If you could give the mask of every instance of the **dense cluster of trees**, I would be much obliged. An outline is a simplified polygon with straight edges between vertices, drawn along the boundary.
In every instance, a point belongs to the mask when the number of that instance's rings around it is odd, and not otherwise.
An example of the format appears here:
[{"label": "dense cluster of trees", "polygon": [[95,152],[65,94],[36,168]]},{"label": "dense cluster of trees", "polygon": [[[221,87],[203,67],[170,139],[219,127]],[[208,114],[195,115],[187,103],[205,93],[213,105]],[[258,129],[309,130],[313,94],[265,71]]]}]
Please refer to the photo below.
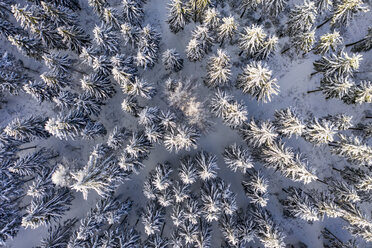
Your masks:
[{"label": "dense cluster of trees", "polygon": [[[362,36],[344,45],[344,35],[348,25],[364,12],[368,12],[367,4],[359,0],[341,0],[336,2],[319,0],[295,4],[284,0],[169,0],[165,25],[174,36],[187,37],[183,52],[162,42],[162,29],[148,23],[146,4],[151,0],[122,0],[118,5],[106,0],[87,0],[87,9],[95,18],[91,31],[86,27],[81,3],[77,0],[37,0],[23,1],[5,0],[0,3],[0,33],[2,48],[0,52],[0,108],[7,109],[7,99],[24,98],[38,107],[27,106],[32,114],[25,116],[13,116],[0,126],[0,247],[16,236],[20,229],[48,227],[48,234],[40,240],[39,247],[214,247],[214,229],[218,228],[222,234],[221,247],[245,247],[256,241],[268,248],[286,247],[286,235],[268,206],[273,196],[278,198],[286,217],[297,218],[310,224],[329,218],[340,218],[353,238],[345,243],[327,228],[322,231],[326,247],[358,247],[359,242],[372,242],[372,221],[365,208],[371,202],[372,176],[369,168],[372,164],[372,124],[364,120],[354,125],[352,116],[339,113],[324,116],[302,115],[292,107],[276,110],[272,120],[260,120],[248,114],[248,105],[234,93],[254,99],[261,104],[267,104],[280,93],[280,82],[271,58],[283,58],[289,50],[291,56],[307,56],[310,52],[318,56],[313,64],[319,87],[307,92],[322,92],[326,99],[335,98],[355,107],[372,102],[372,83],[357,76],[367,52],[372,49],[372,26]],[[215,118],[239,134],[240,140],[225,147],[222,154],[213,154],[199,147],[199,139],[212,130]],[[297,139],[344,159],[342,165],[331,165],[332,178],[324,177],[298,148],[290,147],[291,139]],[[141,187],[147,202],[141,209],[119,192],[119,186],[141,172],[145,165],[153,165]],[[66,144],[72,140],[93,146],[81,166],[63,159],[63,155],[49,147],[51,143]],[[111,130],[106,125],[105,109],[110,108],[116,94],[121,97],[122,115],[136,123],[127,127],[116,126]],[[74,205],[74,198],[82,196],[86,201],[93,190],[99,198],[83,218],[77,219],[68,212]],[[221,172],[225,165],[243,181],[239,182],[248,204],[238,205],[237,194]],[[161,146],[169,153],[178,153],[176,163],[164,161],[155,165],[148,159],[153,147]],[[267,174],[276,172],[296,184],[276,189]],[[200,80],[184,74],[185,67],[194,63],[206,69]],[[165,74],[162,85],[144,77],[145,72],[154,69]],[[195,24],[188,35],[184,30],[191,21]]]}]

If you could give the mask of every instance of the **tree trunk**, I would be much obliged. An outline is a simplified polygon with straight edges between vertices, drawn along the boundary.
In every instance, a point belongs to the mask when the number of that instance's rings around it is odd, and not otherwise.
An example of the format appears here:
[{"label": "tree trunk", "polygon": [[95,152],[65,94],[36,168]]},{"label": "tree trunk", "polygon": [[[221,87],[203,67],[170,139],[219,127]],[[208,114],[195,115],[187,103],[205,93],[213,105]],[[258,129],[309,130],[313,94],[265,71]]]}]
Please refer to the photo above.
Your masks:
[{"label": "tree trunk", "polygon": [[320,28],[327,23],[333,18],[331,17],[330,17],[327,19],[321,24],[316,27],[316,29],[319,29]]},{"label": "tree trunk", "polygon": [[242,50],[239,54],[240,57],[243,53],[245,51],[243,50]]},{"label": "tree trunk", "polygon": [[308,94],[316,92],[322,91],[321,87],[320,89],[319,87],[318,89],[307,91]]},{"label": "tree trunk", "polygon": [[346,44],[345,47],[347,47],[355,45],[365,40],[365,38],[364,38],[360,40],[352,43]]},{"label": "tree trunk", "polygon": [[164,227],[165,229],[166,222],[164,221],[160,235],[161,237],[163,235]]},{"label": "tree trunk", "polygon": [[35,146],[26,147],[24,148],[20,148],[19,151],[25,151],[23,150],[33,149],[37,148],[36,144]]},{"label": "tree trunk", "polygon": [[318,73],[320,72],[318,71],[311,73],[310,76],[313,76],[317,74]]},{"label": "tree trunk", "polygon": [[288,48],[282,51],[281,54],[283,54],[290,50],[290,47],[288,47]]},{"label": "tree trunk", "polygon": [[220,43],[220,46],[221,48],[224,42],[225,37],[223,37]]},{"label": "tree trunk", "polygon": [[320,182],[326,185],[328,185],[328,183],[322,180],[317,178],[316,181]]},{"label": "tree trunk", "polygon": [[241,19],[243,17],[245,13],[247,8],[244,8],[244,9],[241,15],[240,16]]},{"label": "tree trunk", "polygon": [[38,74],[40,74],[40,72],[28,67],[24,66],[23,67],[23,68],[31,72]]},{"label": "tree trunk", "polygon": [[368,119],[372,119],[372,116],[367,116],[364,118]]}]

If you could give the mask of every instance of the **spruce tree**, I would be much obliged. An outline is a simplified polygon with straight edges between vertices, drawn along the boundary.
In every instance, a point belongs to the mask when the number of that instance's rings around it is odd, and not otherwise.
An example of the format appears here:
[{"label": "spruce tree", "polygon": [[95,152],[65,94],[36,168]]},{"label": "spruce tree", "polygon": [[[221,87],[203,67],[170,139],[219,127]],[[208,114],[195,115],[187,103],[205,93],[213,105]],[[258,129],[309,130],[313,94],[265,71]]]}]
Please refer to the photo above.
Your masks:
[{"label": "spruce tree", "polygon": [[266,65],[259,62],[253,62],[248,64],[238,76],[236,84],[236,87],[242,90],[244,94],[249,94],[256,98],[258,102],[259,101],[266,103],[271,100],[271,96],[279,94],[279,87],[276,82],[278,81],[274,78],[272,78],[272,72]]},{"label": "spruce tree", "polygon": [[71,26],[62,26],[57,28],[58,33],[63,37],[62,42],[71,50],[76,51],[79,55],[82,51],[83,47],[89,46],[91,42],[89,35],[85,34],[84,30],[81,28],[75,25]]},{"label": "spruce tree", "polygon": [[102,51],[105,51],[105,53],[112,54],[118,53],[119,49],[119,45],[118,42],[119,36],[116,30],[113,29],[113,26],[109,26],[104,24],[99,25],[101,26],[95,26],[94,30],[93,28],[94,40],[95,42]]},{"label": "spruce tree", "polygon": [[371,165],[372,163],[372,148],[366,144],[363,144],[360,138],[353,136],[349,136],[349,137],[342,134],[338,134],[339,140],[335,140],[337,141],[331,143],[331,152],[337,155],[342,156],[348,159],[348,160],[357,164],[362,164]]},{"label": "spruce tree", "polygon": [[142,21],[144,14],[143,10],[138,1],[132,0],[123,0],[122,2],[123,12],[123,16],[125,21],[130,23],[133,25],[140,25]]},{"label": "spruce tree", "polygon": [[174,49],[168,49],[163,53],[162,57],[162,61],[165,69],[169,71],[172,71],[177,72],[183,69],[183,60],[180,56],[178,52]]},{"label": "spruce tree", "polygon": [[217,159],[215,155],[211,155],[204,151],[200,151],[195,157],[195,163],[198,169],[198,176],[199,176],[201,180],[206,181],[213,179],[217,177],[217,171],[219,168],[217,164]]},{"label": "spruce tree", "polygon": [[18,34],[17,34],[13,36],[11,35],[7,37],[11,44],[16,46],[19,51],[24,54],[37,60],[41,60],[42,56],[45,51],[45,47],[37,40],[33,38],[26,36]]},{"label": "spruce tree", "polygon": [[69,240],[71,235],[72,235],[72,229],[75,224],[78,220],[74,218],[72,219],[68,219],[61,224],[61,223],[52,227],[51,225],[48,229],[48,236],[43,238],[41,242],[40,248],[49,248],[61,246],[67,246]]},{"label": "spruce tree", "polygon": [[268,180],[264,177],[262,176],[260,171],[255,171],[255,170],[251,173],[247,173],[248,177],[246,181],[242,181],[242,185],[244,189],[245,195],[249,198],[251,203],[259,205],[261,207],[266,207],[268,200]]},{"label": "spruce tree", "polygon": [[184,149],[188,151],[192,148],[194,149],[197,148],[197,141],[200,136],[199,132],[194,128],[190,126],[181,125],[165,133],[164,140],[164,145],[168,151],[173,151],[174,149],[176,153],[179,151]]},{"label": "spruce tree", "polygon": [[[355,87],[352,88],[350,93],[349,96],[346,96],[345,99],[348,104],[348,102],[361,104],[364,103],[371,103],[372,101],[372,83],[369,81],[362,81],[360,84]],[[350,100],[348,99],[349,97],[350,99]]]},{"label": "spruce tree", "polygon": [[187,58],[192,62],[194,62],[202,60],[206,53],[203,49],[201,43],[201,42],[196,39],[191,39],[186,48],[186,50]]},{"label": "spruce tree", "polygon": [[205,13],[204,16],[203,20],[203,24],[211,30],[215,30],[220,24],[220,14],[216,8],[208,8]]},{"label": "spruce tree", "polygon": [[331,24],[335,26],[342,26],[347,25],[354,16],[360,12],[368,12],[369,10],[364,4],[362,1],[358,0],[343,0],[341,1],[336,3],[334,8],[335,8],[334,12],[332,17]]},{"label": "spruce tree", "polygon": [[278,135],[276,132],[275,128],[271,122],[267,121],[262,122],[259,127],[253,118],[250,123],[243,125],[243,126],[240,130],[241,133],[243,138],[247,143],[253,147],[260,147],[264,145],[268,146],[272,145],[275,141]]},{"label": "spruce tree", "polygon": [[222,118],[225,123],[232,128],[237,128],[243,125],[243,124],[247,119],[247,115],[248,113],[245,105],[234,100],[233,97],[224,91],[218,90],[212,98],[210,102],[210,106],[212,113],[218,117]]},{"label": "spruce tree", "polygon": [[182,182],[187,185],[194,184],[192,183],[196,182],[197,176],[197,169],[194,160],[189,156],[185,156],[180,159],[180,166],[178,172],[178,174]]},{"label": "spruce tree", "polygon": [[145,230],[145,232],[148,236],[153,235],[160,232],[161,227],[165,221],[164,217],[165,213],[165,209],[153,201],[152,201],[147,204],[147,205],[142,217],[142,222],[144,226]]},{"label": "spruce tree", "polygon": [[315,145],[319,145],[328,143],[333,141],[334,140],[334,136],[336,133],[333,123],[329,122],[325,120],[319,121],[319,120],[315,118],[315,119],[307,124],[303,137],[308,141],[314,144]]},{"label": "spruce tree", "polygon": [[48,71],[50,72],[45,72],[40,75],[40,77],[51,91],[55,92],[59,92],[64,88],[71,85],[71,81],[69,77],[65,73],[61,73],[53,71]]},{"label": "spruce tree", "polygon": [[350,80],[348,76],[345,77],[341,76],[335,76],[331,77],[324,77],[320,82],[320,89],[327,99],[334,98],[342,99],[349,95],[352,90],[353,85],[354,87],[354,82]]},{"label": "spruce tree", "polygon": [[238,27],[238,24],[235,22],[234,17],[230,16],[228,17],[223,17],[222,20],[222,24],[218,27],[217,32],[218,41],[220,42],[220,45],[222,45],[226,39],[229,39],[230,43],[231,43],[236,32]]},{"label": "spruce tree", "polygon": [[221,210],[221,198],[222,196],[217,184],[217,181],[210,181],[208,182],[204,182],[201,188],[201,211],[204,218],[210,223],[213,221],[218,221]]},{"label": "spruce tree", "polygon": [[111,152],[109,147],[105,145],[96,145],[93,150],[89,157],[87,164],[81,169],[71,173],[73,181],[72,185],[70,185],[71,188],[79,192],[82,192],[85,200],[87,199],[88,194],[89,190],[95,190],[100,196],[105,197],[110,195],[114,191],[116,186],[124,181],[128,175],[119,168],[117,159]]},{"label": "spruce tree", "polygon": [[313,46],[315,42],[315,29],[304,32],[302,32],[293,36],[292,40],[292,44],[295,48],[298,54],[301,51],[305,53],[307,53],[312,50]]},{"label": "spruce tree", "polygon": [[287,4],[287,1],[285,0],[266,0],[268,1],[264,1],[264,7],[265,11],[269,12],[270,15],[276,17],[282,12]]},{"label": "spruce tree", "polygon": [[307,221],[319,221],[321,217],[317,206],[317,202],[315,201],[313,197],[309,196],[301,190],[296,188],[290,188],[286,190],[288,193],[287,199],[284,200],[283,203],[285,211],[288,211],[290,215],[304,220]]},{"label": "spruce tree", "polygon": [[314,2],[309,1],[305,1],[303,5],[296,5],[291,11],[289,15],[289,19],[287,23],[288,27],[288,31],[287,29],[288,34],[292,37],[301,33],[310,31],[315,21],[317,15],[317,11]]},{"label": "spruce tree", "polygon": [[243,146],[239,146],[235,144],[234,144],[225,148],[223,155],[225,163],[226,163],[231,170],[235,172],[238,170],[245,174],[251,168],[253,168],[253,165],[252,160],[247,149],[243,148]]},{"label": "spruce tree", "polygon": [[85,76],[80,80],[81,84],[81,88],[83,89],[85,93],[88,97],[96,99],[100,101],[104,101],[107,100],[112,97],[115,93],[116,92],[109,78],[108,78],[103,75],[96,73],[92,74],[88,75],[90,76]]},{"label": "spruce tree", "polygon": [[209,59],[207,67],[207,76],[204,82],[205,82],[207,86],[212,87],[224,86],[224,85],[228,84],[231,76],[231,65],[230,58],[224,51],[219,49],[218,51],[217,49],[217,56],[213,56]]},{"label": "spruce tree", "polygon": [[45,139],[49,137],[48,131],[44,127],[46,123],[46,118],[39,116],[35,116],[31,115],[31,116],[23,118],[15,118],[4,128],[3,132],[7,135],[17,140],[24,141],[28,142],[38,138]]},{"label": "spruce tree", "polygon": [[327,33],[321,36],[319,41],[317,45],[314,48],[314,53],[321,54],[323,55],[327,53],[331,50],[336,53],[337,47],[343,43],[343,40],[341,36],[340,37],[340,33],[335,30],[331,33]]},{"label": "spruce tree", "polygon": [[120,29],[122,36],[124,40],[124,45],[129,44],[133,47],[135,46],[135,45],[139,40],[139,31],[138,27],[134,26],[129,23],[123,23],[122,25],[121,23]]},{"label": "spruce tree", "polygon": [[47,225],[53,221],[57,221],[62,217],[64,213],[70,209],[71,202],[74,198],[69,190],[65,189],[61,189],[48,194],[41,198],[34,198],[31,202],[29,206],[27,207],[25,216],[22,219],[22,226],[26,228],[30,227],[30,228],[34,229],[42,225]]},{"label": "spruce tree", "polygon": [[240,54],[245,53],[249,56],[251,56],[258,52],[260,48],[262,48],[264,44],[265,39],[267,36],[266,32],[264,31],[262,26],[258,26],[254,24],[250,27],[245,27],[243,32],[240,35],[238,43],[239,48],[242,50]]},{"label": "spruce tree", "polygon": [[170,30],[174,33],[178,33],[179,31],[183,30],[185,26],[189,21],[189,14],[186,9],[182,0],[172,0],[169,5],[169,12],[167,20],[167,22],[169,25]]},{"label": "spruce tree", "polygon": [[321,59],[314,62],[314,67],[317,72],[323,73],[327,77],[335,75],[344,76],[351,75],[359,69],[360,63],[362,60],[362,55],[357,54],[353,54],[350,56],[345,52],[341,51],[341,52],[337,54],[333,54],[332,57],[328,57],[324,56]]},{"label": "spruce tree", "polygon": [[274,119],[275,118],[273,122],[279,134],[286,136],[291,137],[292,135],[301,136],[304,131],[305,127],[305,126],[302,119],[297,115],[294,109],[290,108],[285,108],[287,109],[276,110],[274,115]]},{"label": "spruce tree", "polygon": [[81,134],[82,130],[84,129],[87,124],[89,119],[81,112],[74,110],[72,110],[65,114],[61,113],[55,118],[50,118],[45,124],[45,129],[51,134],[56,137],[60,139],[66,139],[70,138],[74,139]]}]

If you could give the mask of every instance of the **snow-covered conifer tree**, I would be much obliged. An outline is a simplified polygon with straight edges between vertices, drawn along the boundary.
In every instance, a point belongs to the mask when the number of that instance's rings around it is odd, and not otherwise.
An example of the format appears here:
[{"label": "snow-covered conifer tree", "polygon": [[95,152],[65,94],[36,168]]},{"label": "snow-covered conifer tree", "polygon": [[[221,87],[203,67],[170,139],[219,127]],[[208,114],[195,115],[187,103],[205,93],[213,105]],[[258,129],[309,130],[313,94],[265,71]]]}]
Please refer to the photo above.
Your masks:
[{"label": "snow-covered conifer tree", "polygon": [[211,224],[204,220],[204,219],[201,219],[200,223],[199,221],[199,229],[197,233],[195,239],[196,237],[195,244],[196,242],[196,247],[200,248],[204,247],[206,248],[211,247],[212,237],[212,229]]},{"label": "snow-covered conifer tree", "polygon": [[184,221],[180,226],[178,230],[179,230],[179,234],[182,238],[183,239],[185,244],[187,245],[191,245],[195,243],[197,234],[197,223],[193,223],[188,221]]},{"label": "snow-covered conifer tree", "polygon": [[344,77],[345,76],[333,76],[331,77],[324,77],[320,82],[320,88],[319,88],[326,97],[326,99],[335,98],[342,99],[346,96],[348,96],[354,85],[354,81],[350,80],[348,76]]},{"label": "snow-covered conifer tree", "polygon": [[184,207],[185,217],[189,222],[193,224],[197,224],[200,214],[200,208],[198,200],[194,197],[192,196],[186,200]]},{"label": "snow-covered conifer tree", "polygon": [[57,221],[62,217],[64,213],[70,209],[71,202],[74,198],[69,190],[65,189],[61,189],[48,194],[41,198],[34,198],[31,202],[29,206],[27,207],[25,216],[22,219],[22,226],[26,228],[30,227],[30,228],[34,229],[42,225],[47,225],[53,221]]},{"label": "snow-covered conifer tree", "polygon": [[264,1],[264,6],[265,10],[269,12],[270,15],[276,17],[278,16],[280,12],[282,12],[287,4],[287,0],[268,0]]},{"label": "snow-covered conifer tree", "polygon": [[239,48],[242,50],[240,54],[244,52],[251,56],[258,52],[261,47],[262,49],[266,36],[267,38],[267,35],[262,26],[258,26],[254,24],[250,27],[245,27],[243,32],[241,34],[240,32],[239,43]]},{"label": "snow-covered conifer tree", "polygon": [[125,96],[121,105],[121,109],[125,112],[132,114],[132,115],[137,117],[139,112],[140,112],[141,108],[139,105],[137,100],[135,96]]},{"label": "snow-covered conifer tree", "polygon": [[91,41],[89,37],[89,35],[85,34],[84,30],[81,28],[77,26],[73,25],[74,26],[66,26],[58,27],[57,29],[58,33],[63,37],[62,42],[71,50],[75,51],[79,54],[80,54],[83,48],[90,45]]},{"label": "snow-covered conifer tree", "polygon": [[52,151],[45,148],[43,148],[31,153],[30,153],[18,158],[17,160],[8,167],[8,170],[21,176],[30,176],[34,174],[34,173],[41,172],[44,166],[46,166],[50,158],[55,157],[55,156]]},{"label": "snow-covered conifer tree", "polygon": [[102,16],[104,10],[106,6],[108,6],[107,0],[88,0],[89,7],[90,5],[98,16]]},{"label": "snow-covered conifer tree", "polygon": [[303,32],[307,32],[310,31],[315,21],[317,14],[316,6],[315,6],[314,2],[310,1],[306,1],[301,5],[296,5],[291,11],[289,15],[289,19],[287,23],[288,27],[288,33],[290,36],[294,36],[299,34]]},{"label": "snow-covered conifer tree", "polygon": [[172,181],[170,179],[170,174],[171,174],[173,170],[171,168],[169,163],[167,162],[163,163],[157,164],[152,175],[152,183],[155,187],[157,190],[161,191],[166,189],[172,185]]},{"label": "snow-covered conifer tree", "polygon": [[165,213],[165,209],[157,204],[156,202],[152,201],[147,204],[147,205],[142,217],[142,222],[144,226],[145,230],[145,233],[150,236],[156,233],[160,232],[161,227],[165,221],[164,217]]},{"label": "snow-covered conifer tree", "polygon": [[199,132],[194,128],[190,126],[181,125],[165,133],[164,138],[164,146],[165,146],[167,150],[171,151],[175,150],[176,153],[180,150],[184,149],[188,151],[192,148],[194,149],[197,148],[197,141],[200,136]]},{"label": "snow-covered conifer tree", "polygon": [[182,182],[187,185],[193,184],[196,181],[197,177],[197,170],[195,166],[195,162],[193,160],[190,156],[185,156],[180,159],[180,166],[178,172],[178,174]]},{"label": "snow-covered conifer tree", "polygon": [[14,4],[12,5],[11,6],[11,11],[16,19],[24,29],[29,29],[33,27],[37,27],[40,23],[42,20],[41,16],[37,13],[37,9],[32,7],[30,8],[27,4],[26,6],[22,8],[19,4]]},{"label": "snow-covered conifer tree", "polygon": [[211,30],[215,30],[220,24],[220,14],[216,8],[208,8],[204,14],[203,23],[203,24]]},{"label": "snow-covered conifer tree", "polygon": [[194,22],[201,22],[203,17],[204,12],[205,14],[206,9],[212,5],[211,0],[189,0],[186,2],[186,6],[187,10],[190,14]]},{"label": "snow-covered conifer tree", "polygon": [[364,5],[363,1],[359,0],[343,0],[339,2],[336,2],[334,7],[335,9],[332,17],[331,24],[337,26],[342,26],[347,25],[354,16],[360,12],[367,12],[369,11],[368,7]]},{"label": "snow-covered conifer tree", "polygon": [[315,119],[307,124],[303,137],[308,141],[316,145],[319,145],[328,143],[333,141],[334,140],[334,136],[336,133],[333,123],[329,122],[325,120],[319,121],[319,120],[315,118]]},{"label": "snow-covered conifer tree", "polygon": [[224,91],[218,90],[212,98],[210,102],[210,106],[212,113],[218,117],[222,118],[225,123],[232,128],[236,128],[241,126],[247,119],[247,115],[248,113],[245,105],[234,100],[233,97]]},{"label": "snow-covered conifer tree", "polygon": [[337,114],[335,115],[328,115],[323,118],[324,119],[329,121],[334,124],[337,129],[340,130],[347,130],[353,126],[352,122],[352,118],[354,117],[348,115],[342,114]]},{"label": "snow-covered conifer tree", "polygon": [[180,56],[178,52],[174,49],[168,49],[163,53],[162,57],[162,61],[165,69],[169,71],[172,71],[177,72],[183,69],[183,60]]},{"label": "snow-covered conifer tree", "polygon": [[84,199],[87,199],[88,194],[89,190],[93,189],[101,196],[108,196],[114,189],[117,184],[123,182],[128,175],[119,168],[117,159],[112,155],[109,147],[105,145],[97,145],[92,152],[86,165],[81,169],[71,173],[73,179],[73,183],[70,187],[75,190],[83,193]]},{"label": "snow-covered conifer tree", "polygon": [[283,241],[285,237],[285,235],[280,231],[278,226],[274,223],[266,209],[260,208],[255,208],[257,209],[250,210],[257,228],[257,236],[265,248],[283,248],[285,247],[285,243]]},{"label": "snow-covered conifer tree", "polygon": [[221,45],[222,45],[227,38],[228,40],[229,38],[230,44],[233,39],[233,37],[237,31],[238,25],[235,20],[234,17],[231,16],[227,17],[223,17],[222,20],[222,24],[218,27],[217,32],[218,41],[219,41]]},{"label": "snow-covered conifer tree", "polygon": [[100,26],[95,26],[94,30],[93,28],[94,40],[95,42],[102,51],[104,51],[109,54],[114,54],[118,53],[119,49],[119,45],[118,40],[119,40],[119,36],[118,31],[114,30],[113,26],[109,26],[105,24],[101,24]]},{"label": "snow-covered conifer tree", "polygon": [[372,148],[366,144],[363,144],[359,137],[355,136],[349,136],[349,137],[342,134],[338,134],[339,140],[337,140],[331,143],[331,152],[337,155],[342,156],[348,159],[348,160],[358,164],[362,164],[371,165],[372,163]]},{"label": "snow-covered conifer tree", "polygon": [[169,25],[170,30],[174,33],[176,33],[184,29],[185,25],[188,23],[189,19],[189,14],[182,0],[171,0],[170,4],[169,5],[169,12],[167,20],[167,22]]},{"label": "snow-covered conifer tree", "polygon": [[200,45],[202,50],[207,54],[211,49],[214,40],[209,31],[208,28],[202,25],[199,25],[193,30],[192,35],[192,40],[196,39]]},{"label": "snow-covered conifer tree", "polygon": [[204,50],[200,41],[196,39],[191,39],[186,48],[186,52],[188,59],[192,62],[199,61],[203,58],[206,53]]},{"label": "snow-covered conifer tree", "polygon": [[337,50],[337,46],[341,45],[343,42],[343,40],[338,31],[335,30],[331,33],[327,33],[321,36],[319,41],[317,45],[316,45],[314,49],[315,50],[314,52],[318,54],[322,54],[323,55],[331,50],[334,52],[338,51]]},{"label": "snow-covered conifer tree", "polygon": [[242,90],[244,94],[249,94],[256,98],[258,101],[262,101],[264,103],[271,101],[271,95],[278,95],[279,91],[279,87],[276,82],[278,81],[274,78],[272,78],[272,72],[266,65],[259,62],[252,62],[244,68],[242,73],[238,75],[237,81],[236,83],[236,87]]},{"label": "snow-covered conifer tree", "polygon": [[18,50],[22,53],[37,60],[41,60],[42,56],[45,51],[45,47],[43,47],[42,43],[35,39],[30,37],[17,34],[13,36],[11,35],[7,37],[11,44],[17,47]]},{"label": "snow-covered conifer tree", "polygon": [[350,94],[351,95],[346,97],[351,99],[347,99],[347,104],[348,102],[355,103],[360,103],[358,104],[367,103],[371,103],[372,101],[372,83],[369,81],[361,81],[360,84],[355,87],[353,87],[350,93]]},{"label": "snow-covered conifer tree", "polygon": [[274,143],[278,135],[278,132],[277,134],[275,128],[273,125],[270,121],[265,121],[260,124],[260,128],[257,124],[253,118],[250,123],[245,124],[240,130],[244,140],[250,145],[254,147],[259,147],[263,145],[265,145],[269,146]]},{"label": "snow-covered conifer tree", "polygon": [[238,247],[239,243],[240,243],[239,236],[240,236],[238,227],[237,222],[237,216],[235,215],[230,216],[226,215],[222,215],[222,216],[219,222],[220,228],[224,237],[228,244],[232,246],[233,247]]},{"label": "snow-covered conifer tree", "polygon": [[289,212],[290,215],[304,220],[307,221],[319,221],[320,219],[320,214],[318,209],[316,200],[312,197],[309,196],[300,189],[290,187],[285,191],[289,192],[287,197],[283,202],[284,209]]},{"label": "snow-covered conifer tree", "polygon": [[207,181],[213,179],[217,177],[217,171],[219,168],[217,164],[217,159],[215,155],[212,155],[204,151],[200,151],[195,157],[195,162],[198,168],[198,175],[203,181]]},{"label": "snow-covered conifer tree", "polygon": [[238,146],[236,143],[225,148],[223,155],[225,163],[227,164],[229,168],[235,172],[238,170],[245,174],[248,170],[248,169],[253,168],[253,165],[252,160],[247,149],[243,148],[243,146]]},{"label": "snow-covered conifer tree", "polygon": [[305,53],[307,53],[312,50],[313,46],[315,42],[315,29],[299,33],[292,37],[292,44],[295,48],[298,54],[300,50],[301,51]]},{"label": "snow-covered conifer tree", "polygon": [[222,196],[220,191],[218,187],[218,182],[213,180],[214,181],[204,182],[201,188],[201,193],[202,209],[201,207],[203,217],[210,223],[213,221],[218,221],[221,210],[221,198]]},{"label": "snow-covered conifer tree", "polygon": [[277,132],[281,135],[291,137],[292,135],[301,136],[304,131],[305,127],[305,126],[302,119],[297,115],[294,109],[290,108],[285,108],[287,109],[276,110],[274,116],[275,118],[273,122],[276,128]]},{"label": "snow-covered conifer tree", "polygon": [[94,98],[100,101],[104,101],[107,100],[112,97],[115,93],[116,92],[113,86],[108,78],[102,75],[97,73],[93,73],[88,76],[83,76],[83,78],[79,81],[81,82],[81,86],[87,96],[91,98]]},{"label": "snow-covered conifer tree", "polygon": [[321,59],[314,62],[314,67],[317,72],[325,73],[323,74],[326,76],[338,75],[343,76],[352,75],[352,73],[358,70],[362,59],[362,55],[358,54],[353,54],[350,56],[345,52],[341,51],[338,55],[334,54],[330,57],[323,56]]},{"label": "snow-covered conifer tree", "polygon": [[270,36],[263,42],[261,47],[256,52],[254,56],[258,58],[259,59],[267,59],[276,49],[276,48],[278,41],[278,37],[274,35]]},{"label": "snow-covered conifer tree", "polygon": [[280,141],[281,142],[275,142],[270,146],[264,146],[261,150],[259,155],[260,159],[264,162],[266,166],[274,168],[283,168],[290,163],[291,163],[294,157],[294,153],[288,148]]},{"label": "snow-covered conifer tree", "polygon": [[121,23],[120,29],[122,36],[124,40],[124,44],[130,44],[133,48],[138,41],[139,41],[139,31],[138,27],[134,26],[129,23],[123,23],[122,25]]},{"label": "snow-covered conifer tree", "polygon": [[186,184],[180,181],[176,181],[172,188],[172,190],[175,202],[177,203],[181,203],[185,201],[186,199],[190,197],[190,193],[191,193],[189,184]]},{"label": "snow-covered conifer tree", "polygon": [[231,75],[231,65],[230,58],[223,50],[219,49],[218,51],[217,49],[217,56],[213,56],[209,59],[207,69],[207,76],[204,82],[205,82],[207,86],[212,87],[223,86],[229,83],[229,82]]},{"label": "snow-covered conifer tree", "polygon": [[15,139],[28,142],[38,138],[44,139],[50,136],[44,126],[46,123],[46,118],[39,116],[35,116],[31,115],[31,116],[23,118],[15,118],[4,128],[3,132],[7,135]]},{"label": "snow-covered conifer tree", "polygon": [[262,207],[266,207],[268,200],[268,188],[269,184],[267,179],[261,175],[260,171],[255,171],[255,170],[251,173],[247,173],[248,177],[246,181],[242,181],[242,185],[244,189],[246,195],[250,200],[253,203],[258,205]]},{"label": "snow-covered conifer tree", "polygon": [[72,234],[72,231],[74,226],[77,221],[78,220],[74,218],[72,219],[68,219],[61,224],[62,223],[58,223],[58,225],[48,227],[48,235],[41,240],[41,244],[40,247],[43,248],[48,248],[61,246],[65,246],[67,247],[68,242]]},{"label": "snow-covered conifer tree", "polygon": [[51,134],[61,139],[68,139],[68,137],[73,139],[80,135],[82,131],[85,127],[87,125],[88,119],[82,112],[77,112],[76,110],[72,110],[65,114],[60,114],[55,118],[50,118],[45,124],[45,129]]},{"label": "snow-covered conifer tree", "polygon": [[52,91],[55,89],[48,87],[48,85],[43,81],[29,81],[23,85],[23,90],[27,93],[31,95],[36,101],[40,103],[44,101],[50,101],[57,93],[56,91]]},{"label": "snow-covered conifer tree", "polygon": [[134,0],[123,0],[122,2],[123,12],[123,16],[125,21],[130,23],[133,25],[140,25],[142,21],[144,14],[142,7],[141,7],[139,2]]}]

